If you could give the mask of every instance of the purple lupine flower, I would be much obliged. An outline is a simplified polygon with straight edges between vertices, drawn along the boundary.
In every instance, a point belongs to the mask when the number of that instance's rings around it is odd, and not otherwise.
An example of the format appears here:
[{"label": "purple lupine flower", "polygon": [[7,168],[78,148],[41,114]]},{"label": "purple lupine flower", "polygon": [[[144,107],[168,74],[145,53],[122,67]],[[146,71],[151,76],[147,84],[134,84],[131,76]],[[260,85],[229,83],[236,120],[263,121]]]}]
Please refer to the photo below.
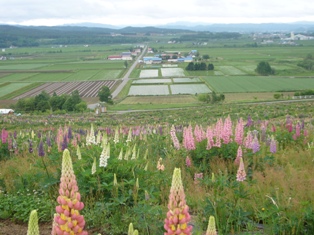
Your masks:
[{"label": "purple lupine flower", "polygon": [[33,147],[32,140],[29,140],[29,153],[33,153]]},{"label": "purple lupine flower", "polygon": [[17,132],[15,130],[13,134],[14,139],[18,138],[17,137]]},{"label": "purple lupine flower", "polygon": [[253,122],[250,115],[248,115],[247,124],[244,126],[249,127],[253,125]]},{"label": "purple lupine flower", "polygon": [[44,148],[43,143],[43,141],[40,141],[38,149],[38,156],[43,157],[45,156]]},{"label": "purple lupine flower", "polygon": [[47,135],[46,140],[47,146],[50,147],[52,146],[51,141],[50,135]]},{"label": "purple lupine flower", "polygon": [[276,142],[273,136],[272,136],[270,144],[270,152],[272,153],[276,153],[277,149],[276,144]]},{"label": "purple lupine flower", "polygon": [[68,129],[68,139],[72,139],[73,137],[72,130],[70,126]]},{"label": "purple lupine flower", "polygon": [[252,143],[251,147],[253,151],[253,153],[255,153],[259,151],[260,149],[260,145],[256,135],[255,135],[253,140]]},{"label": "purple lupine flower", "polygon": [[68,146],[67,136],[64,136],[62,144],[62,151],[66,149]]}]

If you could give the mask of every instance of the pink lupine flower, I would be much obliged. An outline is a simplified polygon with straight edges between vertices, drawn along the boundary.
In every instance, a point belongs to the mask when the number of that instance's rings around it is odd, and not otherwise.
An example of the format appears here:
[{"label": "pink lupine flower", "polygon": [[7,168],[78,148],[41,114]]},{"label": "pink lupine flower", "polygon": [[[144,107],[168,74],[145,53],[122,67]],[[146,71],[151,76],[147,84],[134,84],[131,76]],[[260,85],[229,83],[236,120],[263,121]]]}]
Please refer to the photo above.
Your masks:
[{"label": "pink lupine flower", "polygon": [[298,137],[301,135],[301,126],[299,122],[296,124],[296,134],[295,132],[297,138]]},{"label": "pink lupine flower", "polygon": [[159,158],[157,165],[157,169],[160,171],[164,171],[165,168],[163,164],[162,163],[162,158]]},{"label": "pink lupine flower", "polygon": [[221,147],[221,141],[223,129],[223,122],[221,118],[217,121],[217,122],[215,126],[215,132],[214,130],[216,141],[214,145],[216,147]]},{"label": "pink lupine flower", "polygon": [[74,173],[73,168],[71,157],[69,152],[66,148],[63,153],[62,162],[62,168],[60,184],[59,193],[57,200],[59,204],[56,208],[56,214],[54,218],[54,222],[52,230],[52,235],[61,235],[65,234],[82,235],[87,235],[88,233],[83,230],[85,225],[85,221],[83,216],[78,212],[84,208],[84,203],[80,201],[81,197],[80,193],[78,192],[78,188],[76,178]]},{"label": "pink lupine flower", "polygon": [[208,127],[206,133],[207,141],[207,145],[206,149],[209,150],[214,146],[214,141],[213,137],[214,135],[211,127]]},{"label": "pink lupine flower", "polygon": [[8,131],[6,131],[3,127],[1,135],[2,144],[5,144],[7,141],[8,135]]},{"label": "pink lupine flower", "polygon": [[195,145],[192,129],[191,125],[188,125],[190,126],[184,128],[183,135],[183,141],[184,147],[188,150],[194,150],[196,148]]},{"label": "pink lupine flower", "polygon": [[232,122],[230,116],[228,116],[225,120],[224,122],[222,134],[223,143],[226,144],[227,144],[231,141],[232,131]]},{"label": "pink lupine flower", "polygon": [[237,166],[240,162],[240,158],[242,158],[242,150],[241,146],[239,146],[237,152],[237,156],[234,162]]},{"label": "pink lupine flower", "polygon": [[203,179],[203,173],[195,173],[194,176],[194,184],[198,184],[199,183],[199,179]]},{"label": "pink lupine flower", "polygon": [[164,228],[166,231],[163,235],[172,235],[176,234],[181,235],[192,235],[192,226],[187,224],[190,222],[191,217],[188,211],[190,207],[186,206],[185,195],[181,178],[181,172],[180,168],[175,168],[174,170],[170,192],[167,216],[164,222]]},{"label": "pink lupine flower", "polygon": [[247,134],[246,139],[245,137],[244,144],[245,148],[250,149],[251,149],[252,141],[253,141],[253,137],[254,137],[251,131],[250,130]]},{"label": "pink lupine flower", "polygon": [[180,144],[178,138],[177,139],[175,128],[173,124],[170,131],[171,138],[173,142],[174,148],[178,150],[180,149]]},{"label": "pink lupine flower", "polygon": [[191,167],[191,160],[189,156],[187,156],[186,159],[186,165],[187,167]]},{"label": "pink lupine flower", "polygon": [[200,142],[205,139],[205,135],[204,131],[202,127],[198,125],[196,125],[194,129],[194,133],[196,141],[199,142]]},{"label": "pink lupine flower", "polygon": [[240,161],[239,167],[238,169],[236,179],[237,177],[237,181],[241,181],[240,182],[245,180],[246,178],[246,174],[244,166],[243,158],[241,156]]},{"label": "pink lupine flower", "polygon": [[235,141],[238,145],[242,145],[243,141],[244,133],[244,125],[243,120],[241,117],[237,123],[235,130]]}]

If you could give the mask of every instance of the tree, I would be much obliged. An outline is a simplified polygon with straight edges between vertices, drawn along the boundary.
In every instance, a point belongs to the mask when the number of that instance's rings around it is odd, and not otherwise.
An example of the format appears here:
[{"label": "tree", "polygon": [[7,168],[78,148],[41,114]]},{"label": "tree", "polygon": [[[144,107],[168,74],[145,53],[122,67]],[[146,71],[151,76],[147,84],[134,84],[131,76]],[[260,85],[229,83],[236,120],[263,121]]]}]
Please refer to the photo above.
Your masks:
[{"label": "tree", "polygon": [[208,54],[206,54],[201,57],[205,60],[208,60],[210,58]]},{"label": "tree", "polygon": [[210,63],[209,65],[208,63],[208,70],[214,70],[214,65]]},{"label": "tree", "polygon": [[186,68],[186,70],[190,71],[194,71],[195,70],[195,66],[193,62],[190,62]]},{"label": "tree", "polygon": [[125,59],[124,64],[125,68],[128,68],[128,63]]},{"label": "tree", "polygon": [[99,99],[101,102],[105,102],[111,104],[113,103],[111,93],[109,87],[105,86],[103,86],[99,91],[98,93]]},{"label": "tree", "polygon": [[265,76],[269,75],[274,74],[274,69],[272,69],[268,62],[262,61],[261,63],[260,61],[255,71],[259,74]]},{"label": "tree", "polygon": [[48,93],[46,91],[42,91],[39,95],[35,96],[35,100],[34,101],[35,105],[35,109],[42,112],[46,112],[45,111],[50,109],[50,106],[49,101],[50,97]]}]

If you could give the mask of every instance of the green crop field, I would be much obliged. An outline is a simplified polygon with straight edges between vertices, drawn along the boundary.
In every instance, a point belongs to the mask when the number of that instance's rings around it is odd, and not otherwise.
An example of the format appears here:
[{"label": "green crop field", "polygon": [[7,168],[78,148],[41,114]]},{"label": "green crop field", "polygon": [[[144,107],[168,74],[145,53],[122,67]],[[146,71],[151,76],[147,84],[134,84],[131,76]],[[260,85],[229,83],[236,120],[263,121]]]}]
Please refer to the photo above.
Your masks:
[{"label": "green crop field", "polygon": [[208,86],[212,87],[216,92],[263,92],[286,91],[291,91],[307,89],[314,89],[314,78],[299,78],[277,77],[273,76],[269,77],[263,76],[217,76],[215,77],[207,77],[203,79],[210,85]]},{"label": "green crop field", "polygon": [[166,83],[170,83],[173,81],[170,79],[137,79],[139,80],[135,80],[131,83],[136,84],[155,84]]},{"label": "green crop field", "polygon": [[36,73],[11,73],[13,74],[8,74],[5,76],[0,78],[0,82],[14,82],[23,81],[27,80],[36,75],[38,74]]},{"label": "green crop field", "polygon": [[174,85],[170,85],[170,87],[172,94],[193,94],[208,93],[212,91],[207,87],[207,85],[206,84],[178,84]]},{"label": "green crop field", "polygon": [[10,93],[27,86],[31,84],[32,83],[10,83],[4,86],[1,86],[1,82],[0,85],[0,97],[2,97],[8,94],[10,94]]},{"label": "green crop field", "polygon": [[173,82],[176,83],[191,83],[200,82],[202,81],[198,78],[173,78]]}]

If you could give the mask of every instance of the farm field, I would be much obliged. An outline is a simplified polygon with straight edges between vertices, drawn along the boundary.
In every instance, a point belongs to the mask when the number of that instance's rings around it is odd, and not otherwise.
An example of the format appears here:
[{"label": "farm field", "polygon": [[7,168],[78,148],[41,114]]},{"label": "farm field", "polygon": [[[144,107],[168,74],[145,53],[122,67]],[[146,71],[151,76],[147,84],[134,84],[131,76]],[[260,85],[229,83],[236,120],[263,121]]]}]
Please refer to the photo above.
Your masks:
[{"label": "farm field", "polygon": [[170,85],[171,92],[173,95],[178,94],[197,94],[206,93],[210,93],[211,91],[206,84],[177,84],[173,85]]},{"label": "farm field", "polygon": [[158,69],[148,69],[144,70],[141,70],[140,75],[139,77],[142,78],[157,77],[158,77]]},{"label": "farm field", "polygon": [[150,84],[148,83],[154,84],[167,83],[171,83],[172,81],[171,79],[165,78],[161,78],[159,79],[141,79],[135,80],[131,83],[136,84]]},{"label": "farm field", "polygon": [[174,83],[191,83],[200,82],[202,81],[198,78],[174,78],[172,79]]},{"label": "farm field", "polygon": [[272,92],[281,91],[291,91],[309,89],[314,89],[314,78],[292,78],[286,77],[264,76],[216,76],[214,77],[205,77],[204,81],[217,92],[265,92],[274,91]]},{"label": "farm field", "polygon": [[127,97],[122,101],[118,104],[120,105],[133,104],[179,104],[194,103],[198,103],[197,99],[195,97],[187,95],[179,95],[173,96],[169,95],[171,96],[138,96],[134,97],[132,96]]},{"label": "farm field", "polygon": [[[32,83],[28,83],[24,82],[26,83],[16,83],[2,84],[4,85],[0,86],[0,97],[4,96],[8,94],[9,94],[14,91],[30,85]],[[1,82],[0,84],[1,85]]]},{"label": "farm field", "polygon": [[168,85],[133,85],[135,86],[131,86],[128,94],[129,96],[138,95],[170,95]]},{"label": "farm field", "polygon": [[69,94],[75,90],[78,90],[80,95],[85,98],[86,97],[96,97],[98,96],[98,92],[102,86],[107,86],[111,89],[119,82],[121,81],[117,80],[107,80],[105,81],[89,81],[81,82],[83,81],[73,82],[57,82],[51,83],[48,82],[31,90],[24,93],[20,95],[15,97],[14,100],[16,100],[27,97],[31,97],[35,96],[39,94],[43,91],[45,91],[50,95],[52,95],[55,91],[57,95],[68,94]]},{"label": "farm field", "polygon": [[185,76],[184,71],[182,68],[161,68],[161,70],[162,76],[167,77],[179,77],[183,76],[183,77]]}]

